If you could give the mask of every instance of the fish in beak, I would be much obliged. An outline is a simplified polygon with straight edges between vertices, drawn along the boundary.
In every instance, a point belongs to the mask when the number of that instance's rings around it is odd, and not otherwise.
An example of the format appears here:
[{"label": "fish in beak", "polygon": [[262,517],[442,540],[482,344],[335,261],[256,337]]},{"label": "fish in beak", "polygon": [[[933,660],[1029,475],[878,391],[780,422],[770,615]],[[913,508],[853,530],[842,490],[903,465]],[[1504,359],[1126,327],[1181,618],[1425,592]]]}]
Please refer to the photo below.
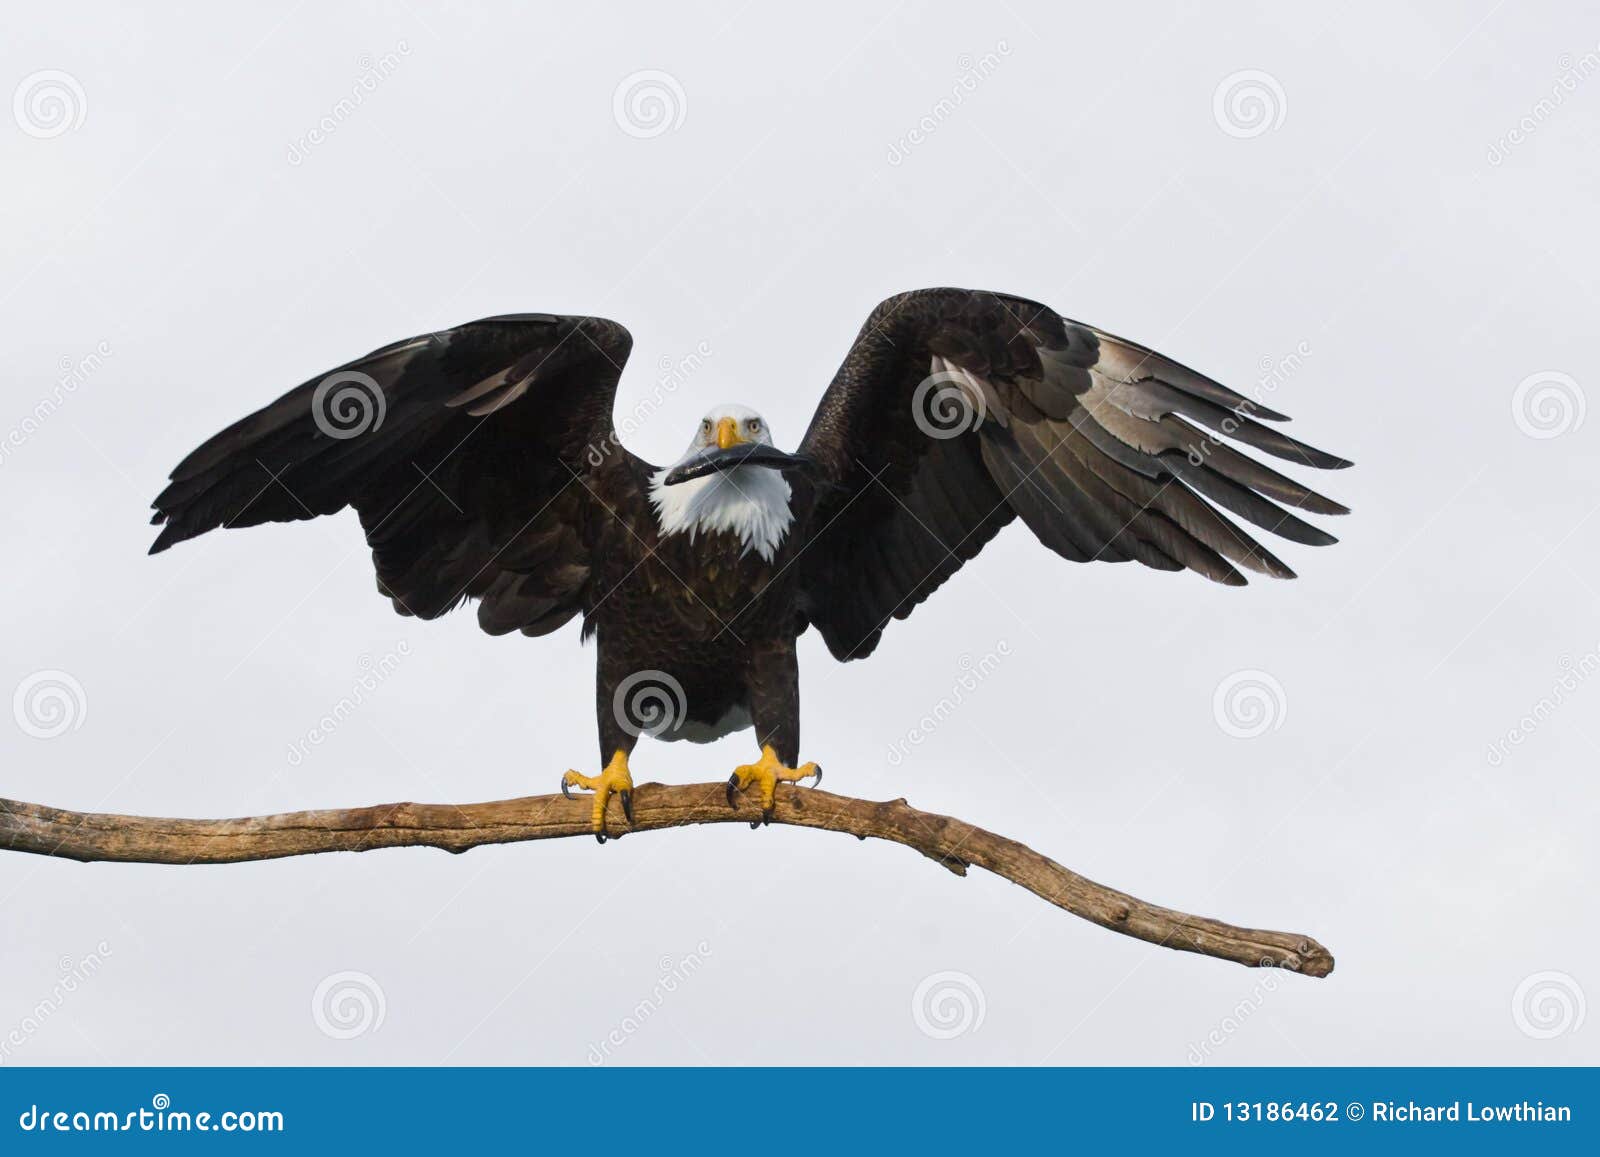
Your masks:
[{"label": "fish in beak", "polygon": [[724,419],[718,426],[718,445],[699,452],[682,461],[666,475],[665,484],[671,486],[743,466],[763,467],[780,471],[800,469],[810,465],[811,460],[804,456],[787,453],[769,445],[742,439],[731,421]]}]

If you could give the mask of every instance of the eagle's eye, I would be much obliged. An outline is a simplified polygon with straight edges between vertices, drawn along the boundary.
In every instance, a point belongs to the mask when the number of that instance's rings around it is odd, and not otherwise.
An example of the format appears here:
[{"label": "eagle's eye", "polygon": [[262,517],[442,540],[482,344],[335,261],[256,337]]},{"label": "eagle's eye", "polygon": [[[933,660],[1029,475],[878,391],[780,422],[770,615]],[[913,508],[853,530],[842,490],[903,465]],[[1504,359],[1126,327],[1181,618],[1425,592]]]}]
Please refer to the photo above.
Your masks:
[{"label": "eagle's eye", "polygon": [[749,419],[746,424],[748,431],[753,434],[760,432],[762,424],[760,419]]},{"label": "eagle's eye", "polygon": [[702,435],[703,434],[710,434],[712,430],[712,423],[710,419],[703,419],[700,425]]}]

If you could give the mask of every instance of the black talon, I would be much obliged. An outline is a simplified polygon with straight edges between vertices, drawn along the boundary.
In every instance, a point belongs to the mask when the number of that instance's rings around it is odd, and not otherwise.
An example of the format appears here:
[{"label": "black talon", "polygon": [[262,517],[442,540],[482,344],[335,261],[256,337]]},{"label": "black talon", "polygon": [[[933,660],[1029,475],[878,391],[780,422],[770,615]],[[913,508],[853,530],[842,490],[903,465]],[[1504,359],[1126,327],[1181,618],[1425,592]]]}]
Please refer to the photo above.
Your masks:
[{"label": "black talon", "polygon": [[633,800],[633,795],[631,790],[619,792],[623,811],[626,818],[630,825],[634,823]]},{"label": "black talon", "polygon": [[607,835],[603,832],[596,832],[595,836],[599,844],[604,845],[607,841]]},{"label": "black talon", "polygon": [[563,797],[569,800],[576,798],[570,794],[568,780],[563,776],[560,783],[560,789]]},{"label": "black talon", "polygon": [[729,777],[726,787],[726,797],[729,808],[736,808],[737,805],[734,799],[734,793],[738,783],[738,776],[735,774]]},{"label": "black talon", "polygon": [[763,810],[761,820],[761,824],[770,825],[774,815],[774,809],[769,807]]},{"label": "black talon", "polygon": [[761,822],[758,819],[757,821],[751,821],[750,826],[751,830],[756,830],[761,826]]},{"label": "black talon", "polygon": [[811,786],[813,789],[819,786],[822,781],[823,775],[823,770],[820,764],[814,769],[814,778]]}]

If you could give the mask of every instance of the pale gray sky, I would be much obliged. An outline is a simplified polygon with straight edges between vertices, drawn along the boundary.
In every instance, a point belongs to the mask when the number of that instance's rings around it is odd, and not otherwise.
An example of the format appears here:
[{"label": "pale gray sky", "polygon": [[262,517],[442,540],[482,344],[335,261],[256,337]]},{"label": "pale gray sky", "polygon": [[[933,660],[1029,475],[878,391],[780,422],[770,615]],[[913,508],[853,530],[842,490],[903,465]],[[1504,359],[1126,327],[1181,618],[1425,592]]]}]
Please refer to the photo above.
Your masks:
[{"label": "pale gray sky", "polygon": [[[1594,895],[1600,642],[1595,393],[1600,23],[1583,3],[1274,6],[866,3],[777,11],[757,4],[642,6],[631,16],[572,5],[189,5],[154,15],[111,4],[37,6],[6,27],[0,73],[13,115],[0,121],[0,522],[8,545],[0,692],[64,686],[71,722],[0,726],[1,794],[60,806],[169,815],[227,815],[412,799],[475,801],[543,791],[593,757],[592,653],[571,628],[544,640],[485,638],[467,613],[427,625],[397,618],[377,596],[354,516],[217,535],[148,560],[147,504],[183,452],[286,388],[387,341],[499,312],[604,313],[636,335],[618,412],[647,412],[629,445],[657,462],[675,456],[710,402],[756,405],[791,447],[866,312],[891,291],[940,283],[1009,290],[1136,339],[1246,390],[1287,358],[1271,397],[1301,438],[1356,459],[1356,469],[1312,480],[1355,508],[1331,549],[1284,548],[1301,580],[1222,590],[1194,576],[1065,564],[1014,525],[861,664],[835,666],[814,635],[802,641],[805,756],[827,764],[830,789],[961,815],[1159,904],[1317,935],[1339,958],[1327,982],[1255,972],[1110,935],[987,875],[959,881],[902,849],[810,832],[722,827],[637,838],[177,869],[1,857],[0,1040],[21,1029],[3,1063],[578,1063],[616,1030],[616,1062],[1186,1063],[1600,1063],[1600,1027],[1577,1014],[1600,991]],[[751,754],[747,733],[706,748],[644,743],[633,761],[639,780],[718,780]],[[1219,724],[1213,698],[1240,671],[1268,689],[1265,733],[1240,739]],[[989,653],[1002,659],[930,735],[919,721]],[[307,738],[373,666],[388,672],[333,733]],[[94,952],[98,970],[55,1000],[61,969]],[[664,392],[657,373],[700,347],[703,365]],[[661,969],[688,956],[694,966],[666,992]]]}]

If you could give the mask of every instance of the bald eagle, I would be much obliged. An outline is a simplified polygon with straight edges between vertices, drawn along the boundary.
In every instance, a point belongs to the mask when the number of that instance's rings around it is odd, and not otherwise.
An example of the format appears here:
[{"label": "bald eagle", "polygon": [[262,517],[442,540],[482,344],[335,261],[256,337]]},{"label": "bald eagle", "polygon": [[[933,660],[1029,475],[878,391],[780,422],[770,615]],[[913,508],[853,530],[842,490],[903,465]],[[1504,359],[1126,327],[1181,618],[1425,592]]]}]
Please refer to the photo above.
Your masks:
[{"label": "bald eagle", "polygon": [[1130,562],[1243,586],[1241,569],[1287,579],[1294,573],[1222,512],[1303,545],[1336,541],[1292,511],[1343,515],[1344,507],[1235,449],[1235,442],[1305,466],[1327,469],[1350,465],[1266,425],[1286,416],[1152,351],[1012,295],[944,288],[901,293],[874,308],[828,388],[796,453],[778,450],[765,419],[747,407],[721,404],[705,414],[678,462],[659,469],[626,450],[614,430],[614,395],[632,344],[622,325],[595,317],[524,314],[495,317],[394,343],[309,381],[215,435],[181,461],[155,503],[153,554],[212,529],[314,518],[354,507],[371,548],[379,590],[399,613],[430,620],[472,599],[483,631],[543,636],[582,615],[582,637],[596,636],[600,774],[565,773],[560,786],[593,791],[592,830],[603,843],[611,795],[632,823],[630,756],[640,735],[702,742],[753,727],[760,756],[733,772],[726,794],[755,790],[769,819],[777,785],[822,776],[815,762],[801,763],[796,638],[813,626],[838,661],[870,656],[890,618],[903,619],[1018,516],[1044,545],[1070,561]]}]

